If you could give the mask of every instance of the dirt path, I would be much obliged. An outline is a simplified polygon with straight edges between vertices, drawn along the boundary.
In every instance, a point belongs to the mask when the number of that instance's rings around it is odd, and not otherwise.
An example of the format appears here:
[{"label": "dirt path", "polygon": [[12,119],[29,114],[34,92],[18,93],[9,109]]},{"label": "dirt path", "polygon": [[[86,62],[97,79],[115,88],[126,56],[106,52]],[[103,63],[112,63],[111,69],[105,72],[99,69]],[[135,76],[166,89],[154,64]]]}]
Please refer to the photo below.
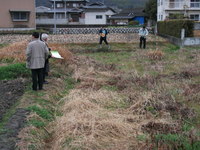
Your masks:
[{"label": "dirt path", "polygon": [[[15,145],[17,140],[18,140],[17,136],[19,132],[24,126],[26,119],[26,117],[29,113],[30,112],[24,109],[17,109],[13,115],[10,118],[4,127],[3,131],[1,131],[0,136],[0,149],[3,150],[11,150],[15,149]],[[18,79],[14,80],[6,81],[1,81],[0,84],[0,118],[1,122],[3,118],[3,115],[16,104],[19,99],[24,93],[25,88],[26,80],[22,79]]]}]

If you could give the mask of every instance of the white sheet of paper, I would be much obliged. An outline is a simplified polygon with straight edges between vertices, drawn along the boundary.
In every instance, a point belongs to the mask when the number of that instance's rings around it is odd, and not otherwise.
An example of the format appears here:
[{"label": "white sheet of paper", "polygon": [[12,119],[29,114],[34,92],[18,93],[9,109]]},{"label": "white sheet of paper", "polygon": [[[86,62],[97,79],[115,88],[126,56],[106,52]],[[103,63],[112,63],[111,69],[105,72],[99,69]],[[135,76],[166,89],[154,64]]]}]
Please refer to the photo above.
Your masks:
[{"label": "white sheet of paper", "polygon": [[51,51],[52,56],[53,58],[64,59],[59,53],[58,51]]}]

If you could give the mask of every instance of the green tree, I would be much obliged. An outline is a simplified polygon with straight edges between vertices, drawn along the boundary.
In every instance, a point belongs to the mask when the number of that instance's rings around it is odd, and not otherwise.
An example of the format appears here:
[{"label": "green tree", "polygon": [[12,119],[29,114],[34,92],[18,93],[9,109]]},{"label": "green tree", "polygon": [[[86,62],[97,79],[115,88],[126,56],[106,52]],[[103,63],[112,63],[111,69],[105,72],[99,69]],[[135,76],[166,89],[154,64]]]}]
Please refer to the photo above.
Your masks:
[{"label": "green tree", "polygon": [[145,8],[145,12],[148,16],[149,19],[154,20],[156,21],[157,19],[157,0],[149,0],[146,4]]}]

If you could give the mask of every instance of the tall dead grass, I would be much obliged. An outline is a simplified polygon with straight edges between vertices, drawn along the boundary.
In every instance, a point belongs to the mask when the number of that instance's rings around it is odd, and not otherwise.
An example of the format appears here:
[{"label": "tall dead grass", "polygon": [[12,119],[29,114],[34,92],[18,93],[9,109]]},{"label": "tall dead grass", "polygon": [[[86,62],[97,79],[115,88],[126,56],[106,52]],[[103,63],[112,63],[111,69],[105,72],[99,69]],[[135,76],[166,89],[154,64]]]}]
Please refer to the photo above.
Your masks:
[{"label": "tall dead grass", "polygon": [[101,90],[97,91],[92,91],[74,90],[70,92],[69,96],[64,99],[68,101],[63,107],[63,113],[64,115],[55,122],[55,126],[53,140],[53,145],[52,149],[56,150],[63,149],[72,149],[76,148],[85,149],[97,149],[101,150],[106,149],[127,149],[131,146],[136,146],[135,140],[136,130],[136,126],[130,124],[126,122],[127,116],[113,111],[109,111],[108,109],[104,109],[100,104],[104,105],[110,103],[112,100],[112,98],[117,99],[117,93],[109,93]]},{"label": "tall dead grass", "polygon": [[[0,60],[6,60],[14,62],[25,62],[26,60],[25,50],[26,50],[28,43],[27,41],[23,41],[19,42],[13,43],[7,46],[0,49]],[[59,52],[64,59],[62,60],[57,60],[63,62],[67,62],[69,61],[73,58],[73,54],[64,47],[63,45],[59,44],[50,44],[51,49],[59,51]]]},{"label": "tall dead grass", "polygon": [[8,46],[4,47],[1,49],[0,50],[0,60],[11,60],[15,62],[24,62],[26,58],[25,57],[25,50],[27,46],[28,43],[25,41],[21,41],[23,42],[18,42],[11,44]]},{"label": "tall dead grass", "polygon": [[164,56],[164,52],[163,52],[160,50],[153,50],[147,53],[148,58],[150,58],[152,60],[161,60]]}]

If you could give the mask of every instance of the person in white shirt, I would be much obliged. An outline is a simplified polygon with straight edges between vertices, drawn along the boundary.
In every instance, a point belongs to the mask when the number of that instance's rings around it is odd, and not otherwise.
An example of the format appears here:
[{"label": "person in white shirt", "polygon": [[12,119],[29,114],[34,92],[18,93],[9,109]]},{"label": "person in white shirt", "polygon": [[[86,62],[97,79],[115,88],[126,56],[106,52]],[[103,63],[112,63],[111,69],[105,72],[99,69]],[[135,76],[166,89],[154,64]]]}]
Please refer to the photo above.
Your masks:
[{"label": "person in white shirt", "polygon": [[146,48],[146,37],[147,37],[149,32],[148,31],[144,25],[142,29],[141,27],[139,31],[140,41],[140,48],[142,48],[142,44],[144,49]]}]

